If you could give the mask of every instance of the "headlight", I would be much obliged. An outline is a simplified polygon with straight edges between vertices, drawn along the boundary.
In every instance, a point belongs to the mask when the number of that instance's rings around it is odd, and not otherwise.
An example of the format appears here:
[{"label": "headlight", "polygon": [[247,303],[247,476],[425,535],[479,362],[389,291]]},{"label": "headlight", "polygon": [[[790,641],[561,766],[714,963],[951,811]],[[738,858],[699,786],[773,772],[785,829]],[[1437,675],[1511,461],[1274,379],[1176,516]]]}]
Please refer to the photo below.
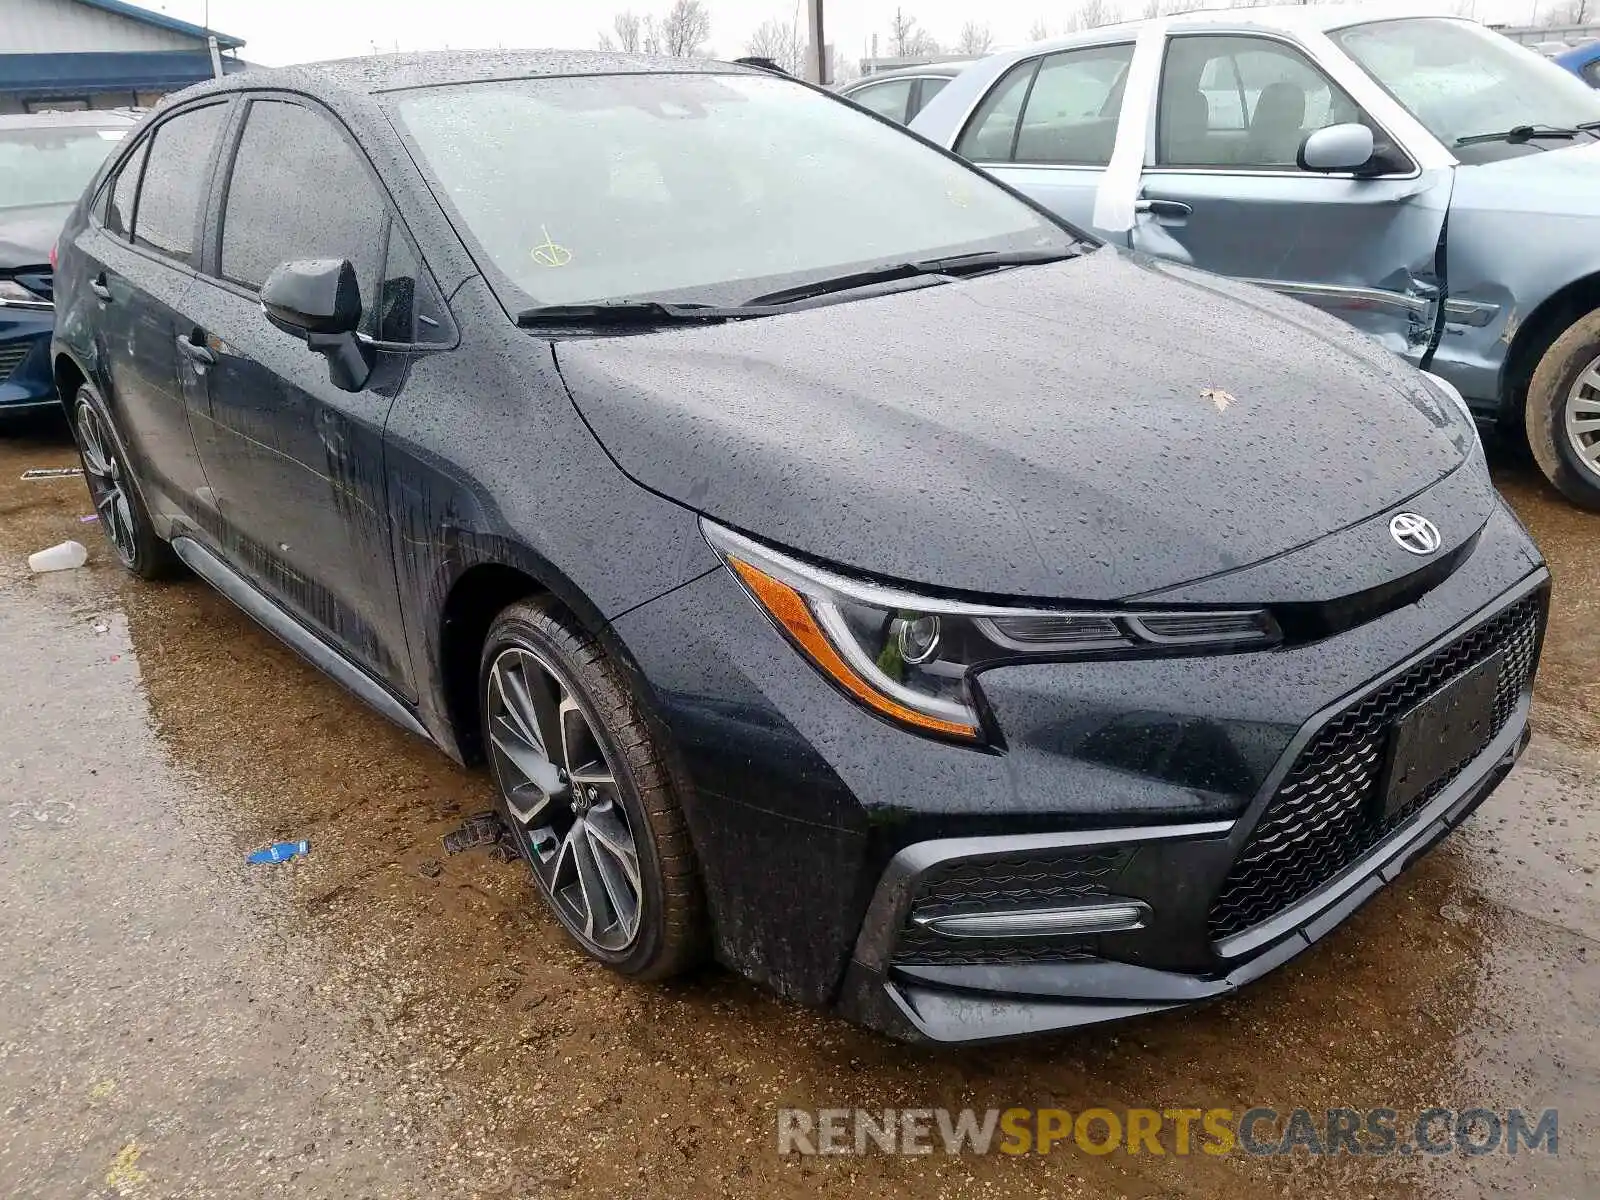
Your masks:
[{"label": "headlight", "polygon": [[916,594],[849,577],[806,563],[704,520],[705,537],[771,621],[820,672],[844,692],[879,715],[921,733],[971,742],[982,739],[983,723],[974,702],[971,676],[979,667],[1031,657],[1050,659],[1206,652],[1266,647],[1282,640],[1276,623],[1266,610],[1052,609],[979,605]]},{"label": "headlight", "polygon": [[1427,371],[1421,372],[1430,385],[1456,407],[1472,431],[1475,442],[1480,439],[1476,419],[1461,393],[1456,387],[1437,375]]},{"label": "headlight", "polygon": [[50,302],[28,290],[13,279],[0,278],[0,306],[22,306],[43,309],[51,307]]}]

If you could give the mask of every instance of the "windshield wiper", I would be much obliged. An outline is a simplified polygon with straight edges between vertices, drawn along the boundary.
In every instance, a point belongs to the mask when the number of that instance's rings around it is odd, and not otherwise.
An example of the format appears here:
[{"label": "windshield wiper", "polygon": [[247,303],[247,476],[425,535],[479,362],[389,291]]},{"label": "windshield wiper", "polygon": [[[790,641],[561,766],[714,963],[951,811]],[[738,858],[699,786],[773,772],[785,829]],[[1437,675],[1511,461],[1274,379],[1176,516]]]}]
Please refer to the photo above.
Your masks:
[{"label": "windshield wiper", "polygon": [[1542,139],[1573,140],[1588,127],[1568,128],[1545,126],[1520,125],[1504,131],[1478,134],[1457,138],[1454,144],[1459,147],[1494,142],[1505,142],[1511,144],[1523,144],[1531,140]]},{"label": "windshield wiper", "polygon": [[771,315],[769,311],[750,306],[728,307],[699,303],[679,303],[645,300],[613,300],[589,303],[549,305],[530,308],[517,314],[517,325],[526,328],[586,328],[599,327],[652,328],[670,325],[712,324]]},{"label": "windshield wiper", "polygon": [[1004,268],[1053,263],[1077,257],[1082,251],[1076,247],[1046,250],[982,251],[892,264],[797,286],[757,296],[747,302],[747,306],[766,307],[789,305],[812,298],[900,280],[922,277],[959,276]]}]

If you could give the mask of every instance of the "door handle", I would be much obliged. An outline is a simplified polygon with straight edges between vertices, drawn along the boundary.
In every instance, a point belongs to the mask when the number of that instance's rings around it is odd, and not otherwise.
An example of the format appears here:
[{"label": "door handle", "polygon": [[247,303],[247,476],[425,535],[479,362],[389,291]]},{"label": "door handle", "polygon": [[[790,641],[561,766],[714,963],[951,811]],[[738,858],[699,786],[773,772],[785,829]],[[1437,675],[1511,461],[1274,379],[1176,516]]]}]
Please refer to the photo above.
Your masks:
[{"label": "door handle", "polygon": [[176,339],[180,350],[198,366],[207,367],[216,364],[216,357],[211,350],[202,344],[198,344],[188,336],[181,335]]},{"label": "door handle", "polygon": [[103,302],[109,302],[113,301],[113,295],[106,282],[106,275],[103,273],[91,280],[89,286],[92,293]]},{"label": "door handle", "polygon": [[1179,201],[1142,198],[1136,201],[1135,209],[1136,213],[1148,213],[1157,217],[1178,218],[1185,218],[1192,215],[1193,210],[1191,205]]}]

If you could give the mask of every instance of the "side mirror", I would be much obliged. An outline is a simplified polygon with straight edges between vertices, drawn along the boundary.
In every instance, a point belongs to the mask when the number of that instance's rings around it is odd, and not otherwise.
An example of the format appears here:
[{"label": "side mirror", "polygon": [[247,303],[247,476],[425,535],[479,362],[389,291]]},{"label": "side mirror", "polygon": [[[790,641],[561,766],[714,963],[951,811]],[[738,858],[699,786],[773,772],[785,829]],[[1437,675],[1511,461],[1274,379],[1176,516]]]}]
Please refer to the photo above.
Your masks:
[{"label": "side mirror", "polygon": [[1374,136],[1370,127],[1357,123],[1347,123],[1327,127],[1314,131],[1305,138],[1298,153],[1298,164],[1302,170],[1321,173],[1359,171],[1371,161],[1376,149]]},{"label": "side mirror", "polygon": [[363,315],[359,285],[353,265],[347,260],[324,259],[291,261],[279,265],[263,283],[260,298],[264,315],[275,327],[305,341],[309,349],[327,357],[331,381],[340,389],[353,392],[363,389],[372,369],[369,354],[354,335]]}]

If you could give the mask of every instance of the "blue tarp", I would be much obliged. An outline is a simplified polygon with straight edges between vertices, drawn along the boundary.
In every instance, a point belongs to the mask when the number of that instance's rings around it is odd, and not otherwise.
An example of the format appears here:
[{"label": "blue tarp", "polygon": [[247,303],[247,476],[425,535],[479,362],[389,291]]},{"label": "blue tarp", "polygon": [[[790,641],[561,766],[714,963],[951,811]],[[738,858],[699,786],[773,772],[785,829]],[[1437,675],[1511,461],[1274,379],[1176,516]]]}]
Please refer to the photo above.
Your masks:
[{"label": "blue tarp", "polygon": [[[206,50],[188,51],[0,54],[0,94],[82,94],[106,91],[172,91],[213,77],[210,55]],[[229,74],[246,69],[242,61],[223,57],[224,72]]]}]

